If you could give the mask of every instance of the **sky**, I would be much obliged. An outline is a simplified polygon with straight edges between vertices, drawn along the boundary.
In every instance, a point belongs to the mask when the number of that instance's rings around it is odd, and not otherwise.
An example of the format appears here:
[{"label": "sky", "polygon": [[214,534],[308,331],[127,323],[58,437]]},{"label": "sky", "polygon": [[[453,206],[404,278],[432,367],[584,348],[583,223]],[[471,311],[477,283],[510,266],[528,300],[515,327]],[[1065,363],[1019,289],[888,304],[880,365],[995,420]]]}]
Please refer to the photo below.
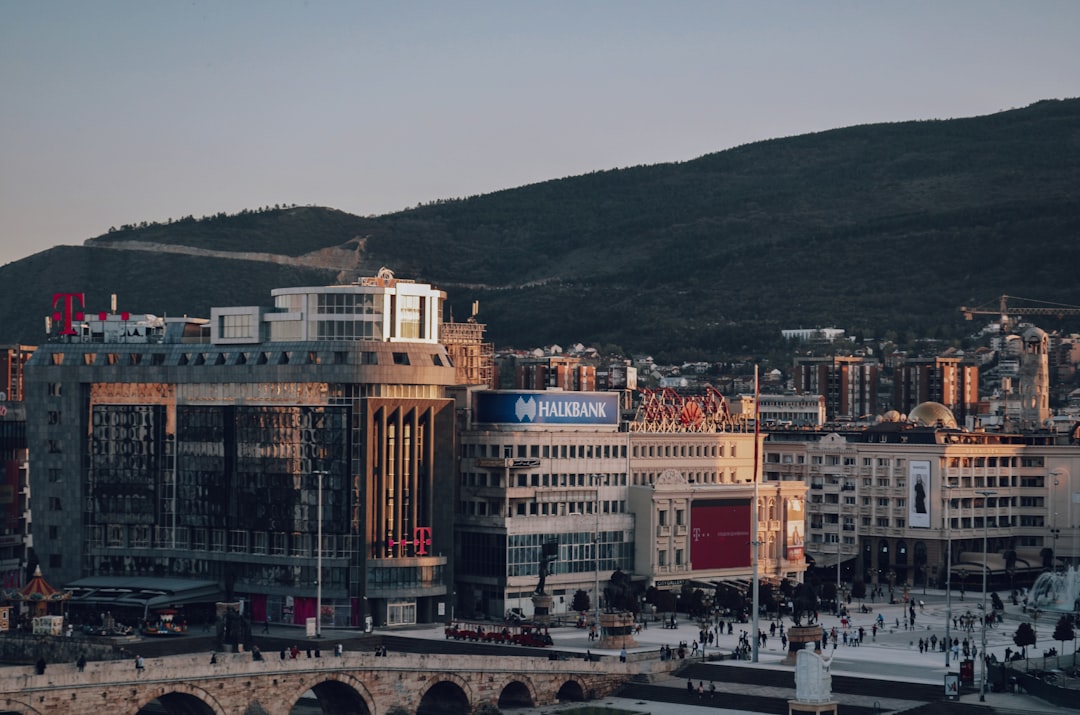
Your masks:
[{"label": "sky", "polygon": [[439,199],[460,198],[599,170],[685,160],[755,141],[868,123],[975,116],[1021,107],[1042,99],[1080,97],[1080,3],[1076,0],[664,0],[427,1],[239,0],[0,0],[0,266],[57,245],[77,245],[118,225],[288,204],[328,206],[360,215],[384,214]]}]

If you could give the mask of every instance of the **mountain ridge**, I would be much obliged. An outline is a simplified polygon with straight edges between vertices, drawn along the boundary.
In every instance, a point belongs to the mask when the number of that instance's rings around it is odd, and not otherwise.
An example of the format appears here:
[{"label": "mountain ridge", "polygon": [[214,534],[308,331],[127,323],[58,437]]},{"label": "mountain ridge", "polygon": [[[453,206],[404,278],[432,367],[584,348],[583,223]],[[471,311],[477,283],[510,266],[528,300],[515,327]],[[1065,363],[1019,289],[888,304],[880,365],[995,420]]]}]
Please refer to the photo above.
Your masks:
[{"label": "mountain ridge", "polygon": [[[1070,304],[1080,303],[1075,271],[1080,262],[1080,99],[1046,101],[984,117],[863,125],[747,144],[687,161],[599,171],[461,199],[441,200],[385,216],[361,217],[325,207],[284,207],[121,228],[59,254],[43,252],[0,268],[0,317],[9,341],[38,342],[52,292],[79,290],[97,305],[111,293],[124,293],[130,309],[161,313],[153,302],[186,303],[185,313],[209,315],[209,306],[269,303],[269,289],[291,285],[335,283],[388,266],[399,276],[433,283],[448,292],[449,308],[464,316],[475,299],[495,344],[525,346],[576,341],[690,358],[766,353],[784,348],[780,328],[835,325],[863,338],[890,332],[958,341],[967,330],[957,308],[1005,293]],[[160,277],[145,288],[138,275],[148,270]],[[24,280],[49,277],[46,290]]]}]

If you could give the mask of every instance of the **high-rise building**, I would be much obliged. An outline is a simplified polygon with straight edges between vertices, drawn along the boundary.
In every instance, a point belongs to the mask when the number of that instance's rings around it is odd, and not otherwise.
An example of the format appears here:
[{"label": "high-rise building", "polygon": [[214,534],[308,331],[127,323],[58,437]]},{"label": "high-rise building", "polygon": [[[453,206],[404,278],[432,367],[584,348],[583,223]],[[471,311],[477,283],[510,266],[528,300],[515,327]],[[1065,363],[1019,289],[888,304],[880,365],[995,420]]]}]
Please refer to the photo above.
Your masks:
[{"label": "high-rise building", "polygon": [[828,357],[802,357],[795,360],[794,388],[798,392],[825,396],[827,419],[831,421],[850,421],[878,413],[879,364],[875,361],[857,356],[832,356]]},{"label": "high-rise building", "polygon": [[431,622],[446,608],[452,571],[454,481],[456,476],[453,404],[444,391],[457,380],[453,363],[438,337],[443,293],[429,285],[398,279],[385,270],[347,285],[272,290],[273,306],[213,308],[210,320],[82,312],[83,295],[62,295],[54,333],[36,352],[25,370],[38,557],[51,582],[89,589],[116,579],[145,586],[163,578],[218,586],[222,595],[247,600],[252,618],[301,623],[318,616],[325,625]]},{"label": "high-rise building", "polygon": [[29,507],[28,460],[26,437],[26,409],[23,401],[24,367],[35,348],[31,346],[16,345],[0,348],[0,560],[0,581],[5,589],[24,585],[32,568],[33,546]]},{"label": "high-rise building", "polygon": [[967,418],[977,416],[979,400],[978,388],[979,372],[977,365],[963,362],[961,358],[937,357],[922,359],[908,359],[896,368],[894,378],[894,401],[893,408],[906,415],[918,405],[927,402],[935,402],[945,405],[962,425]]}]

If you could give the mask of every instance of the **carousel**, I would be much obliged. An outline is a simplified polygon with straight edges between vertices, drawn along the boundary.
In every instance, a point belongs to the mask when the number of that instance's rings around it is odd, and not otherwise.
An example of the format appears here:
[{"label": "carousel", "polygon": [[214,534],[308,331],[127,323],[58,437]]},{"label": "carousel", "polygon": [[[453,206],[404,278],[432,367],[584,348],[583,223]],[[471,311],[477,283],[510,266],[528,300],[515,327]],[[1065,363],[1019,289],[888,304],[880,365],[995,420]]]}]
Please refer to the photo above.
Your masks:
[{"label": "carousel", "polygon": [[[20,588],[5,589],[0,592],[0,600],[7,604],[19,604],[24,607],[19,609],[25,616],[33,619],[34,632],[60,635],[63,625],[63,616],[62,612],[64,603],[71,598],[72,593],[54,588],[45,580],[38,565],[30,582]],[[59,605],[50,608],[50,603]],[[49,613],[58,610],[62,613]]]}]

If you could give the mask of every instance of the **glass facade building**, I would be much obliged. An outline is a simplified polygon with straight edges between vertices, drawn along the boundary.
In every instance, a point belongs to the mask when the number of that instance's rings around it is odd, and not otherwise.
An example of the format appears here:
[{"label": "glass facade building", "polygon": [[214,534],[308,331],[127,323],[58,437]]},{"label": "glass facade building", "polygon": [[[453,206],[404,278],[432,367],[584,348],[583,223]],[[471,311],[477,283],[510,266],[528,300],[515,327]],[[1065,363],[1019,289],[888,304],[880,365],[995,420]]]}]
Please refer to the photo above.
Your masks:
[{"label": "glass facade building", "polygon": [[446,609],[452,565],[452,514],[436,506],[453,500],[455,464],[453,403],[444,393],[455,380],[454,366],[437,336],[442,293],[430,286],[399,280],[386,271],[351,285],[275,290],[273,307],[214,308],[209,320],[124,317],[130,325],[112,331],[96,323],[118,322],[119,316],[103,315],[45,343],[27,367],[27,399],[35,406],[27,428],[34,474],[56,479],[34,479],[35,521],[44,535],[34,546],[51,581],[66,585],[88,577],[210,580],[220,585],[222,598],[245,598],[254,619],[302,623],[317,615],[326,626],[427,622]]}]

